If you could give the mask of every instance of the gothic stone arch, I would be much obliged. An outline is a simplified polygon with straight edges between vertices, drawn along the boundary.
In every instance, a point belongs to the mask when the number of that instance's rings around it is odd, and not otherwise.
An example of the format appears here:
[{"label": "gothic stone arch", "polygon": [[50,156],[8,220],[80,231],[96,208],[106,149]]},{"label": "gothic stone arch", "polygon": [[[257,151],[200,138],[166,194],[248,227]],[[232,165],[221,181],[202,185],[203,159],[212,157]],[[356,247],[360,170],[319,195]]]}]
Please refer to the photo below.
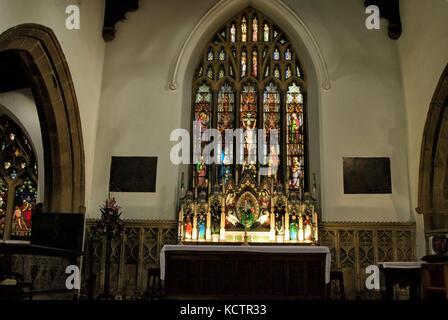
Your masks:
[{"label": "gothic stone arch", "polygon": [[419,178],[418,205],[417,212],[424,214],[424,221],[425,233],[428,235],[439,232],[448,232],[448,129],[448,64],[441,77],[430,105],[424,131],[421,152]]},{"label": "gothic stone arch", "polygon": [[85,176],[84,169],[84,150],[81,125],[76,95],[68,65],[60,45],[53,31],[45,26],[34,24],[22,24],[9,29],[0,35],[0,52],[11,50],[17,53],[20,58],[34,96],[41,125],[45,163],[45,182],[44,211],[50,212],[85,213],[84,201]]}]

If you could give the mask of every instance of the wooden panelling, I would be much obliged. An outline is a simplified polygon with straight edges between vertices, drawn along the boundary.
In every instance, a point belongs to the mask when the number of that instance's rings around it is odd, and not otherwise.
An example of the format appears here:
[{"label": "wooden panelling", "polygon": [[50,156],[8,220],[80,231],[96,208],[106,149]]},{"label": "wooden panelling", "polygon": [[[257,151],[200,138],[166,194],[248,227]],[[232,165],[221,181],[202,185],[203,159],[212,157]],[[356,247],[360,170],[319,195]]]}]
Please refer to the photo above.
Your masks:
[{"label": "wooden panelling", "polygon": [[[366,277],[365,268],[369,265],[384,261],[415,261],[415,223],[396,223],[322,222],[319,226],[319,237],[320,245],[327,246],[331,252],[332,258],[331,266],[333,271],[342,271],[344,275],[344,284],[347,297],[352,299],[377,298],[381,295],[377,291],[369,291],[365,289],[365,281]],[[150,266],[159,265],[159,253],[164,244],[176,244],[178,240],[177,228],[179,224],[175,221],[161,221],[125,220],[127,235],[120,240],[112,243],[111,291],[114,295],[129,299],[139,299],[147,289],[147,273]],[[86,238],[85,253],[83,264],[82,294],[87,296],[89,292],[89,283],[92,298],[101,293],[104,286],[105,257],[102,243],[90,243]],[[87,220],[87,235],[90,228],[95,225],[95,220]],[[224,293],[231,289],[224,286],[220,289]],[[258,268],[255,272],[262,272],[263,265]],[[260,290],[264,289],[260,283]]]}]

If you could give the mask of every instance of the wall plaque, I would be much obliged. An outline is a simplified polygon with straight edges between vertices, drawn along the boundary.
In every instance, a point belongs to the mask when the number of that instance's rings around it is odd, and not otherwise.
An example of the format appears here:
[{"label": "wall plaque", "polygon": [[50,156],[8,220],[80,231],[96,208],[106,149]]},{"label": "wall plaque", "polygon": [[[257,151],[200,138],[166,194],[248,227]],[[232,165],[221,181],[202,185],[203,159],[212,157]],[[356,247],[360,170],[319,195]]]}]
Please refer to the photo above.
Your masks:
[{"label": "wall plaque", "polygon": [[112,157],[110,176],[109,191],[114,192],[156,192],[157,157],[116,157]]},{"label": "wall plaque", "polygon": [[344,194],[392,194],[391,179],[390,158],[355,158],[343,157],[343,164]]}]

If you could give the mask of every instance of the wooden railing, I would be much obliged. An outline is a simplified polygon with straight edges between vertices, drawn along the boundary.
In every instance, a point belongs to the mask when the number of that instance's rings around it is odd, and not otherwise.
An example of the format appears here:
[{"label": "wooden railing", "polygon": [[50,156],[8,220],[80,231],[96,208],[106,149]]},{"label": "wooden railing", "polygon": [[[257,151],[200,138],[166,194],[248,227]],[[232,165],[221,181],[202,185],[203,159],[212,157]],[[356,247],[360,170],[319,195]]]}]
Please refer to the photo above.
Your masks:
[{"label": "wooden railing", "polygon": [[[374,298],[378,296],[379,292],[366,291],[364,283],[366,278],[365,267],[383,261],[410,261],[415,260],[415,223],[396,223],[324,222],[319,225],[319,241],[321,245],[328,246],[332,255],[332,270],[342,271],[344,275],[344,284],[348,298]],[[146,290],[147,282],[147,271],[150,266],[159,264],[159,253],[164,244],[177,244],[177,221],[131,220],[125,220],[127,233],[121,240],[112,242],[110,289],[113,294],[119,297],[130,299],[137,299],[143,295]],[[85,255],[83,260],[82,283],[82,295],[94,298],[103,291],[105,270],[105,243],[91,242],[86,238],[85,245]],[[87,220],[87,235],[91,227],[95,225],[96,220]]]}]

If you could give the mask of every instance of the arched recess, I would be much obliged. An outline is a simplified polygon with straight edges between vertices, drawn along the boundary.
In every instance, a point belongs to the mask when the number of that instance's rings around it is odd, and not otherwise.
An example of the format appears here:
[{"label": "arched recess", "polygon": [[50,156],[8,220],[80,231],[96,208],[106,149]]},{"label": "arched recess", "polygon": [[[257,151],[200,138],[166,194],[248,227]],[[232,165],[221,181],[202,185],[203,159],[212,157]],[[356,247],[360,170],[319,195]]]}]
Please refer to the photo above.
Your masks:
[{"label": "arched recess", "polygon": [[447,65],[440,79],[430,105],[423,134],[420,162],[419,177],[418,200],[417,212],[424,214],[424,227],[426,235],[430,235],[438,232],[448,233],[448,186],[448,111],[448,65]]},{"label": "arched recess", "polygon": [[81,125],[77,100],[69,68],[60,45],[53,31],[45,26],[34,24],[22,24],[9,29],[0,35],[0,52],[9,51],[15,52],[20,58],[24,74],[25,73],[34,96],[41,126],[45,164],[45,180],[44,211],[48,212],[85,213],[85,194],[84,151]]},{"label": "arched recess", "polygon": [[[191,104],[192,99],[191,88],[191,83],[197,63],[197,56],[203,49],[215,32],[230,18],[242,11],[247,7],[252,7],[272,19],[288,36],[293,46],[300,54],[301,63],[308,76],[308,93],[307,97],[309,130],[309,152],[310,172],[316,174],[318,185],[322,186],[324,179],[323,175],[324,159],[320,156],[323,143],[320,131],[322,121],[321,116],[321,101],[324,91],[331,89],[331,82],[324,57],[317,40],[311,31],[297,13],[290,8],[281,0],[220,0],[210,8],[191,31],[174,61],[169,71],[167,89],[179,92],[181,99],[181,128],[190,128]],[[179,166],[179,188],[181,181],[181,176],[188,177],[188,165]],[[325,204],[324,188],[318,188],[318,197],[320,198],[323,212]],[[188,181],[182,181],[184,185],[188,185]]]}]

